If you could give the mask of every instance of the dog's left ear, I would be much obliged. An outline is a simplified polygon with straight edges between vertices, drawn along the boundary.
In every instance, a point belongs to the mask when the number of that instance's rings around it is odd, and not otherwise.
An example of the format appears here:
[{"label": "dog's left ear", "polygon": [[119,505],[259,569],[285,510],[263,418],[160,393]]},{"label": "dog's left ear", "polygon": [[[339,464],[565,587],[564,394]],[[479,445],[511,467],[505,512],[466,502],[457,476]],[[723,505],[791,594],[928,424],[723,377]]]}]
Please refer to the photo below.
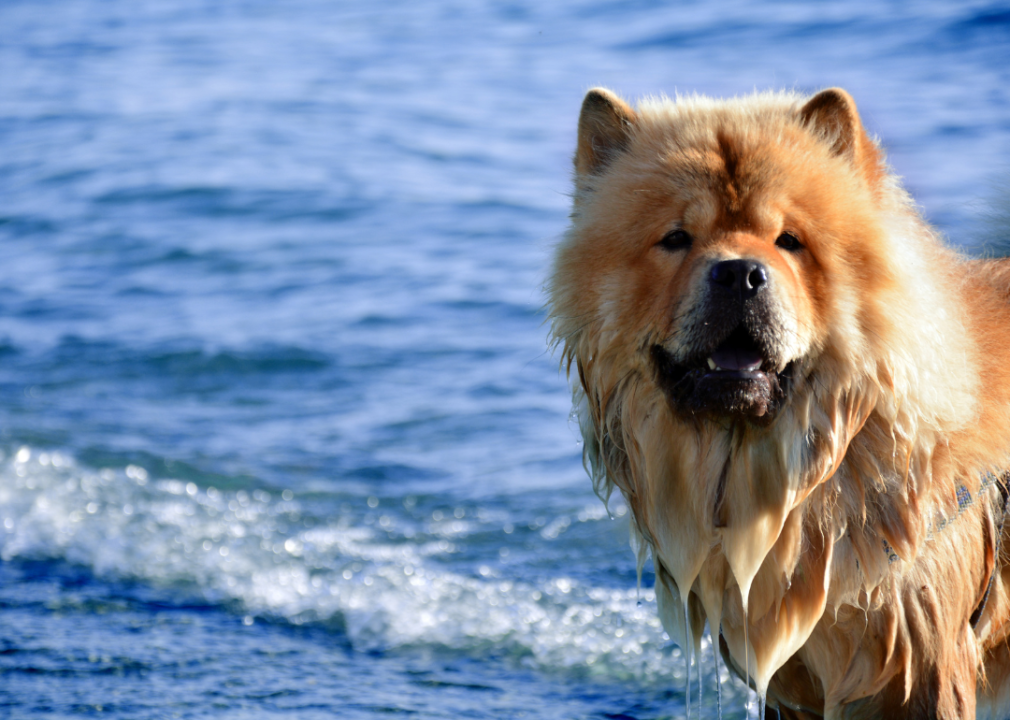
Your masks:
[{"label": "dog's left ear", "polygon": [[849,94],[840,88],[831,88],[815,94],[800,110],[800,121],[830,145],[833,154],[845,158],[866,172],[878,166],[879,158],[875,144],[866,134],[857,111],[855,102]]}]

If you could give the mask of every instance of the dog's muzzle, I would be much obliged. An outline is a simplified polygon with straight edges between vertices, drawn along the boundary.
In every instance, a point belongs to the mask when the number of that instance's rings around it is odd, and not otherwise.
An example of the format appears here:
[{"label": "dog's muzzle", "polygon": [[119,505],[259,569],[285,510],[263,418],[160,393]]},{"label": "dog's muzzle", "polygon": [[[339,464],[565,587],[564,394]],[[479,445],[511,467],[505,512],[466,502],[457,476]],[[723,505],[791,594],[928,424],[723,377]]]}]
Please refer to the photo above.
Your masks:
[{"label": "dog's muzzle", "polygon": [[720,418],[739,418],[762,424],[770,422],[785,400],[792,377],[793,362],[782,362],[783,330],[772,301],[770,274],[763,264],[751,259],[734,259],[717,262],[709,268],[706,291],[678,332],[682,337],[676,356],[663,343],[652,346],[652,359],[658,381],[675,410],[682,414]]}]

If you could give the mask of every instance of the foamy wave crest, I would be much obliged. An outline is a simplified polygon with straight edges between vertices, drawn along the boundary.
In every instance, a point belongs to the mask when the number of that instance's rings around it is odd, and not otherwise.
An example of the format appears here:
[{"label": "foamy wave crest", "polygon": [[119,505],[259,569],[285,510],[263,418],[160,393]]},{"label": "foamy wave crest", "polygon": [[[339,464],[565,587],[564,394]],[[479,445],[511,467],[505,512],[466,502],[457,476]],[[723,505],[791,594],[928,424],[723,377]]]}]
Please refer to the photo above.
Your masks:
[{"label": "foamy wave crest", "polygon": [[66,455],[23,448],[0,462],[0,555],[4,560],[56,558],[88,567],[99,577],[137,579],[155,586],[179,588],[241,612],[249,623],[258,615],[296,623],[319,622],[340,626],[357,649],[380,649],[433,646],[478,653],[494,651],[537,666],[644,679],[685,678],[679,649],[670,648],[657,618],[653,592],[637,590],[590,587],[565,576],[534,582],[506,578],[502,569],[482,566],[470,576],[447,559],[454,551],[453,534],[467,533],[468,520],[403,531],[400,541],[391,541],[383,526],[409,523],[409,517],[383,517],[379,528],[358,523],[346,514],[333,518],[314,518],[308,503],[290,493],[202,488],[191,482],[153,478],[140,466],[98,470],[82,466]]}]

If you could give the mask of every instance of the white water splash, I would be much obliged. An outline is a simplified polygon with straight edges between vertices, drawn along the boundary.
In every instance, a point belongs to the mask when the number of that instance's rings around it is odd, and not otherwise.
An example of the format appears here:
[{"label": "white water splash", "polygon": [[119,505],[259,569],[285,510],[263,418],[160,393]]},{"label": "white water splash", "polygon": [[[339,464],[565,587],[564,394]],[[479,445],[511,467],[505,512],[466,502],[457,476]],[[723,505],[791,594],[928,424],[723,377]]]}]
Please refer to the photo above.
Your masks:
[{"label": "white water splash", "polygon": [[[367,526],[349,516],[308,523],[311,508],[289,492],[223,491],[172,478],[153,478],[140,466],[98,470],[81,466],[68,456],[23,448],[7,459],[0,458],[0,557],[7,561],[22,559],[60,559],[90,568],[99,577],[137,579],[227,605],[234,604],[243,616],[265,615],[293,622],[339,622],[355,647],[365,650],[429,645],[480,653],[491,645],[538,667],[575,669],[578,673],[658,680],[669,676],[669,662],[661,650],[667,641],[656,614],[652,590],[592,587],[561,575],[534,582],[507,577],[494,567],[482,566],[471,576],[457,559],[457,546],[481,521],[449,517],[407,540],[392,540],[383,526]],[[406,522],[390,514],[379,521],[391,525]]]}]

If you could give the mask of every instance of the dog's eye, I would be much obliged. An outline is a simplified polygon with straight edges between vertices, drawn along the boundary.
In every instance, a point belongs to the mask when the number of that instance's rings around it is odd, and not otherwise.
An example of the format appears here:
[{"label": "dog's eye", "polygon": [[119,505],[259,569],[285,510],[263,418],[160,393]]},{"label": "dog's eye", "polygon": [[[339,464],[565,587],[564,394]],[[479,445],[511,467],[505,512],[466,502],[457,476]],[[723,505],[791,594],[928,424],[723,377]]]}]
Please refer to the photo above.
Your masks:
[{"label": "dog's eye", "polygon": [[776,241],[776,245],[788,251],[794,252],[800,250],[803,246],[795,235],[787,232],[779,236]]},{"label": "dog's eye", "polygon": [[682,229],[676,229],[666,234],[658,244],[666,250],[670,251],[674,251],[690,247],[692,240],[691,235]]}]

